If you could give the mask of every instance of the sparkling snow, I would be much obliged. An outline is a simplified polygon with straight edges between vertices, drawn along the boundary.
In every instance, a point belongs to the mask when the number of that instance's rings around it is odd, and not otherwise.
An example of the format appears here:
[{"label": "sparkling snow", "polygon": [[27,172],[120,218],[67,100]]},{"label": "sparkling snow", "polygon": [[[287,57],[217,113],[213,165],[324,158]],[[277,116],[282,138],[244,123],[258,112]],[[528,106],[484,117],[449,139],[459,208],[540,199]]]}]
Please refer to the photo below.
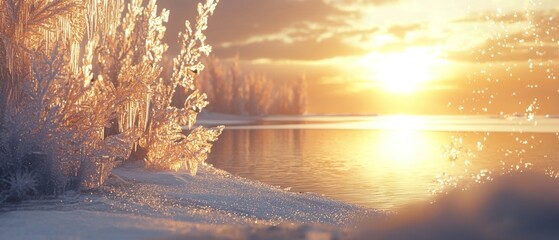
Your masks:
[{"label": "sparkling snow", "polygon": [[3,239],[15,239],[23,237],[30,239],[138,239],[171,238],[175,236],[184,236],[204,238],[236,239],[241,238],[305,238],[309,239],[338,238],[345,236],[347,229],[357,217],[376,214],[373,211],[331,200],[313,194],[289,192],[282,189],[234,176],[210,166],[203,166],[196,177],[192,177],[186,172],[150,172],[132,164],[113,170],[113,177],[101,190],[87,194],[68,193],[56,199],[27,201],[23,203],[3,206],[0,210],[0,230]]}]

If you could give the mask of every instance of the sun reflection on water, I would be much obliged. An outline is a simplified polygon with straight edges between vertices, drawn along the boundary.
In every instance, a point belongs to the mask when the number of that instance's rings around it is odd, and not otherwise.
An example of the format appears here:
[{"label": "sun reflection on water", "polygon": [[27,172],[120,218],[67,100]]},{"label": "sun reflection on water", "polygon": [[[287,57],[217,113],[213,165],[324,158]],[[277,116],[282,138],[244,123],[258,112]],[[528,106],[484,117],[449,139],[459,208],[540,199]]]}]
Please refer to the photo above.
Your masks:
[{"label": "sun reflection on water", "polygon": [[[212,152],[209,162],[215,166],[240,176],[289,189],[294,192],[313,192],[335,199],[380,209],[395,209],[400,206],[419,201],[427,201],[433,197],[430,191],[443,180],[471,178],[485,170],[495,170],[523,165],[520,161],[533,163],[540,168],[556,165],[559,154],[556,150],[557,136],[553,134],[538,134],[534,133],[514,134],[521,140],[535,135],[533,142],[542,140],[545,144],[535,145],[531,148],[510,138],[512,133],[495,133],[489,134],[470,132],[437,132],[421,130],[426,126],[439,125],[446,119],[433,119],[417,116],[403,116],[378,116],[374,129],[248,129],[226,130]],[[454,158],[445,157],[445,147],[450,145],[461,148]],[[457,134],[461,137],[458,145],[454,144]],[[514,154],[517,149],[525,149],[520,155]],[[366,122],[354,121],[359,124],[370,124]],[[468,155],[470,151],[475,157]],[[446,185],[454,183],[446,181]]]},{"label": "sun reflection on water", "polygon": [[362,133],[360,139],[356,138],[352,141],[353,146],[345,149],[349,152],[362,152],[363,157],[353,158],[354,164],[362,166],[356,174],[360,181],[366,181],[370,188],[376,190],[363,196],[357,196],[361,202],[373,201],[382,208],[392,208],[425,198],[428,190],[433,183],[435,174],[449,169],[450,163],[441,158],[440,147],[449,136],[419,130],[418,126],[426,124],[424,118],[403,115],[399,116],[392,116],[384,118],[377,124],[382,125],[381,130]]},{"label": "sun reflection on water", "polygon": [[375,151],[383,160],[391,162],[390,168],[398,169],[405,168],[410,168],[425,162],[430,158],[436,157],[432,149],[436,144],[429,141],[430,138],[423,132],[418,130],[420,126],[426,124],[424,118],[404,115],[399,115],[395,116],[389,116],[381,119],[378,123],[384,131],[377,132],[372,144],[369,140],[363,143],[368,145],[369,151]]},{"label": "sun reflection on water", "polygon": [[407,130],[382,131],[381,135],[382,140],[378,145],[374,146],[379,152],[383,159],[390,161],[395,165],[394,167],[399,169],[412,167],[425,161],[425,156],[429,156],[429,143],[426,139],[420,132],[413,130]]}]

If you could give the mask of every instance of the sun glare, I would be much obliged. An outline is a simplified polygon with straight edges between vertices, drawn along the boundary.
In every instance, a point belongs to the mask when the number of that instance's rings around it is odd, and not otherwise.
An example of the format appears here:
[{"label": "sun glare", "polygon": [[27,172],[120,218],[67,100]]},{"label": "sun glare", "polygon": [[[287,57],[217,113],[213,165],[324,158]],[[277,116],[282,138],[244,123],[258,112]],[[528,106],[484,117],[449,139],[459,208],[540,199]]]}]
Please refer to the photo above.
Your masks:
[{"label": "sun glare", "polygon": [[410,168],[423,161],[422,156],[428,156],[429,148],[424,135],[420,130],[427,122],[421,117],[402,115],[396,115],[392,116],[384,116],[378,117],[377,123],[379,128],[383,130],[379,134],[383,134],[382,141],[376,143],[379,152],[384,156],[383,158],[391,161],[394,166],[398,168]]},{"label": "sun glare", "polygon": [[418,91],[427,82],[435,79],[435,67],[441,61],[436,54],[419,49],[409,49],[405,51],[397,53],[373,53],[366,56],[361,59],[360,64],[363,70],[363,74],[370,80],[375,82],[377,86],[388,92],[395,93],[410,93]]}]

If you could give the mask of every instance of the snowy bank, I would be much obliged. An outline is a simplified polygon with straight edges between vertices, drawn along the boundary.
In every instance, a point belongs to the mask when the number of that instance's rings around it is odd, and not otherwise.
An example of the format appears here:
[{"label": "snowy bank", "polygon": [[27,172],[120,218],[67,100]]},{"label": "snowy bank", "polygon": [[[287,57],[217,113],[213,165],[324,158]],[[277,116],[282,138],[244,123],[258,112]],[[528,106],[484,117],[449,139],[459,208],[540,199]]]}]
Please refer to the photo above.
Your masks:
[{"label": "snowy bank", "polygon": [[237,177],[205,165],[198,177],[190,177],[187,173],[147,172],[138,167],[129,166],[116,169],[115,175],[103,190],[89,194],[66,194],[56,199],[26,202],[16,205],[3,205],[0,210],[0,239],[237,239],[557,239],[559,232],[557,221],[559,214],[559,180],[536,173],[516,173],[510,176],[497,176],[494,181],[472,186],[469,190],[463,191],[456,189],[438,197],[434,204],[418,203],[399,210],[397,214],[384,215],[310,194],[295,193]]},{"label": "snowy bank", "polygon": [[4,239],[138,239],[171,238],[177,236],[227,239],[262,238],[304,238],[317,239],[336,237],[343,237],[346,233],[343,229],[351,224],[353,218],[374,213],[364,209],[311,194],[290,192],[271,186],[237,177],[209,166],[202,167],[196,177],[192,177],[186,172],[148,172],[137,166],[129,165],[115,169],[112,178],[101,190],[88,194],[69,193],[56,199],[25,202],[17,205],[4,205],[0,211],[0,231]]}]

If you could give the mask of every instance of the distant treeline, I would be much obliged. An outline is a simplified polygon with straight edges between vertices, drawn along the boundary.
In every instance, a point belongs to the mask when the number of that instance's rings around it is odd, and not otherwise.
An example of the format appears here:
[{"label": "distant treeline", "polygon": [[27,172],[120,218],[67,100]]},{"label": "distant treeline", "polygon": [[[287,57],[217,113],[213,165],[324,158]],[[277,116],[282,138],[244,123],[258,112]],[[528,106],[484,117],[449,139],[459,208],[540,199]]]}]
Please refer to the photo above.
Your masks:
[{"label": "distant treeline", "polygon": [[304,114],[307,109],[307,83],[304,77],[298,79],[278,81],[269,78],[262,74],[250,73],[244,74],[240,68],[238,58],[228,64],[223,63],[215,57],[210,57],[205,60],[205,69],[200,75],[197,80],[196,85],[201,91],[207,94],[210,104],[205,108],[212,112],[242,115],[254,115],[258,116],[269,115],[295,115]]}]

